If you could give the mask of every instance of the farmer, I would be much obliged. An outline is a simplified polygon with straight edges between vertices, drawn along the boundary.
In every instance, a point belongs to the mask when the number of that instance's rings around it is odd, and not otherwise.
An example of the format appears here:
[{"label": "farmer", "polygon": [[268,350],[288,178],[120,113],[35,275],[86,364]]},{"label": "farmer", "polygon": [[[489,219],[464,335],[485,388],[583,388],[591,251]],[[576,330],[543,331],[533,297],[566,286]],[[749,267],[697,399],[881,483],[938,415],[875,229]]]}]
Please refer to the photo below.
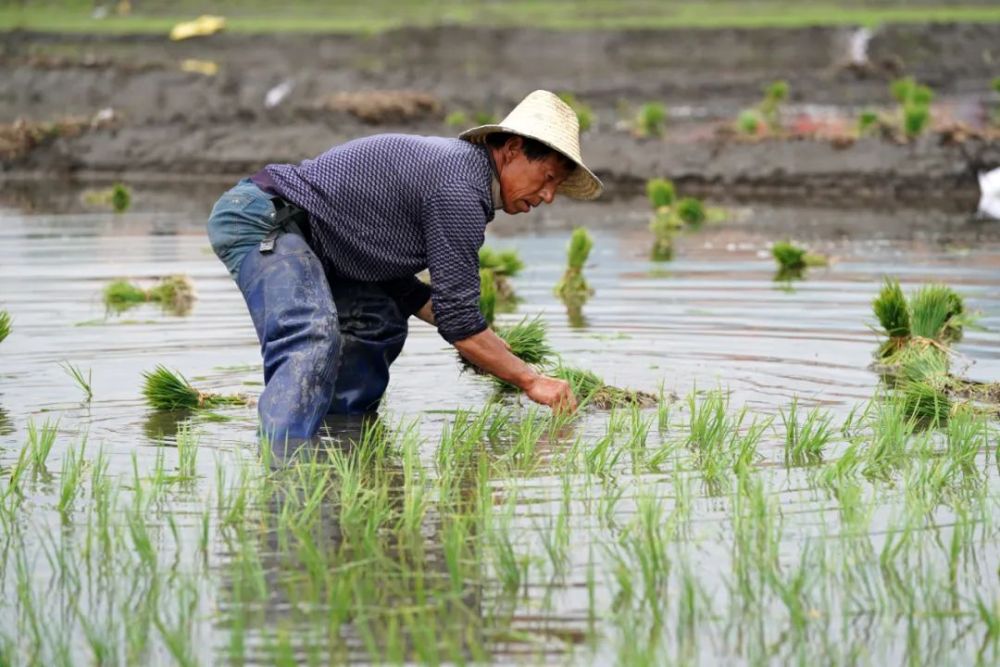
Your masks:
[{"label": "farmer", "polygon": [[[544,376],[513,355],[504,342],[489,329],[479,309],[478,251],[496,208],[513,215],[553,201],[557,192],[578,199],[596,199],[603,185],[581,161],[577,116],[554,94],[539,90],[528,95],[500,124],[471,128],[457,139],[388,134],[349,141],[300,164],[270,164],[223,195],[214,206],[207,229],[215,253],[226,266],[244,296],[262,348],[265,386],[259,400],[260,432],[274,444],[313,437],[326,414],[360,414],[375,410],[386,388],[390,366],[403,348],[410,314],[430,324],[470,362],[522,390],[534,401],[558,409],[575,409],[575,396],[565,381]],[[429,268],[430,286],[415,276]]]}]

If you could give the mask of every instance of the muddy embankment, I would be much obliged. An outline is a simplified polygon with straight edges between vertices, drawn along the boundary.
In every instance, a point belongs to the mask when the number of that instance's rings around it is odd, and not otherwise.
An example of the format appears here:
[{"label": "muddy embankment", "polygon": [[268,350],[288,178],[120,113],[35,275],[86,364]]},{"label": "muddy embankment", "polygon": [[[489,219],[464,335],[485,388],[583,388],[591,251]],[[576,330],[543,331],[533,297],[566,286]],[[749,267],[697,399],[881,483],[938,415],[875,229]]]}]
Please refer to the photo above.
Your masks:
[{"label": "muddy embankment", "polygon": [[[0,41],[0,123],[56,121],[68,116],[91,120],[104,109],[101,122],[64,129],[48,127],[26,139],[10,129],[0,145],[0,175],[5,193],[37,190],[41,181],[89,182],[123,178],[135,184],[172,182],[222,185],[271,161],[298,161],[346,139],[378,132],[455,133],[445,116],[462,110],[473,124],[477,114],[500,115],[535,87],[571,92],[594,108],[595,124],[585,137],[584,155],[608,184],[609,197],[635,195],[649,176],[671,176],[687,191],[736,200],[935,205],[956,210],[974,209],[977,196],[976,171],[1000,165],[1000,140],[978,137],[956,141],[935,131],[909,144],[873,138],[845,142],[821,136],[745,141],[722,132],[742,109],[755,104],[765,83],[782,78],[790,84],[787,119],[812,118],[847,135],[860,108],[891,105],[887,82],[906,73],[935,89],[937,122],[955,119],[982,126],[992,107],[989,81],[1000,73],[1000,25],[943,24],[883,27],[867,38],[852,28],[728,30],[564,31],[452,28],[399,30],[377,35],[222,35],[176,43],[159,36],[89,36],[11,32]],[[664,138],[636,139],[621,124],[646,101],[664,102],[670,114]],[[376,90],[408,90],[422,94],[385,105],[344,94]],[[185,60],[214,63],[218,71],[210,75],[181,69]],[[867,63],[851,62],[865,51]]]}]

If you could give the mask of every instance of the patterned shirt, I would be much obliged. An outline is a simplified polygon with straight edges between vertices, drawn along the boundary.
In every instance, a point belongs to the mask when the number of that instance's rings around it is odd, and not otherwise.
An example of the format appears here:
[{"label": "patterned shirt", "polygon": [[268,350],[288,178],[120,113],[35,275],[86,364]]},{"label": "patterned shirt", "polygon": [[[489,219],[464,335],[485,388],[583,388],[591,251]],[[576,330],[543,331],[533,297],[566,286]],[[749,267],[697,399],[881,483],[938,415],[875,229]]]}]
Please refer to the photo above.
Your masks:
[{"label": "patterned shirt", "polygon": [[478,249],[483,245],[485,228],[494,216],[493,170],[487,148],[458,139],[385,134],[349,141],[299,165],[273,164],[264,167],[278,195],[309,212],[309,241],[328,274],[361,281],[382,282],[393,285],[396,292],[413,292],[422,289],[414,274],[429,268],[433,313],[440,334],[451,344],[480,332],[488,326],[479,309]]}]

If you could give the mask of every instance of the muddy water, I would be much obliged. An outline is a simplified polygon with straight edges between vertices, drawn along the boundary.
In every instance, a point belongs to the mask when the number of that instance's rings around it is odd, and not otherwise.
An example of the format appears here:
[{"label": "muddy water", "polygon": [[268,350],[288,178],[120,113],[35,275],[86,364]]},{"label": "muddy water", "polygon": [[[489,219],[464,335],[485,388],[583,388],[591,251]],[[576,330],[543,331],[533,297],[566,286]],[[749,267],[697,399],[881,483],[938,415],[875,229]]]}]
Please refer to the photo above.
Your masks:
[{"label": "muddy water", "polygon": [[[528,268],[513,282],[521,301],[516,314],[501,316],[503,322],[538,313],[548,322],[552,344],[572,364],[590,368],[612,383],[684,396],[694,389],[729,389],[732,405],[771,415],[797,397],[803,405],[823,405],[840,418],[873,395],[879,380],[868,368],[875,345],[870,304],[885,273],[898,276],[905,286],[933,280],[948,282],[966,296],[969,308],[982,312],[983,331],[969,331],[957,347],[968,376],[988,381],[1000,378],[1000,224],[944,217],[926,212],[892,213],[782,209],[738,210],[731,221],[679,236],[673,262],[649,262],[644,214],[640,206],[598,210],[591,220],[555,211],[533,230],[522,221],[499,219],[492,225],[490,245],[518,248]],[[257,344],[238,291],[210,250],[198,216],[180,213],[107,215],[25,215],[5,210],[0,217],[0,306],[12,313],[15,331],[0,347],[0,462],[8,466],[24,442],[27,420],[58,422],[59,434],[52,461],[85,433],[91,448],[101,445],[110,456],[110,472],[125,475],[133,464],[150,468],[164,441],[169,444],[178,416],[152,414],[141,401],[141,372],[160,363],[178,369],[202,389],[257,394],[261,387]],[[488,383],[459,369],[453,352],[429,327],[414,321],[406,348],[395,367],[385,408],[395,419],[416,419],[426,440],[420,454],[431,466],[437,434],[456,408],[480,409],[492,393]],[[587,631],[587,553],[580,542],[562,582],[529,585],[528,602],[514,614],[511,628],[535,633],[537,643],[527,648],[513,640],[495,650],[509,661],[550,652],[557,659]],[[201,435],[199,491],[173,499],[182,532],[196,530],[185,514],[213,485],[213,466],[253,456],[253,409],[219,409],[222,418],[194,418]],[[107,281],[123,276],[144,284],[172,272],[192,277],[199,296],[190,314],[179,316],[147,304],[118,315],[106,314],[100,292]],[[514,524],[525,536],[520,547],[538,556],[559,504],[561,477],[544,471],[520,483]],[[551,293],[562,270],[569,223],[591,224],[596,242],[585,276],[597,292],[578,314],[569,314]],[[714,537],[694,549],[702,572],[709,581],[724,576],[730,530],[716,498],[696,489],[694,521]],[[823,526],[824,504],[803,476],[792,474],[774,489],[796,538]],[[789,236],[832,258],[831,267],[811,269],[804,280],[776,283],[768,243]],[[93,401],[87,402],[59,363],[65,361],[92,372]],[[213,647],[226,643],[208,627],[197,633],[208,642],[197,653],[202,662],[212,662]],[[781,462],[781,439],[768,437],[760,447],[765,463]],[[615,643],[599,644],[583,653],[598,663],[616,659]],[[620,522],[634,515],[638,487],[630,487],[617,511]],[[706,640],[700,659],[732,657],[732,647]],[[596,436],[604,431],[607,415],[590,414],[579,431]],[[198,606],[210,614],[223,590],[204,590]],[[573,491],[583,498],[595,493],[584,478],[572,479]],[[598,584],[597,606],[612,606],[611,593]],[[572,525],[588,534],[597,529],[582,515]],[[995,543],[982,554],[985,562],[996,562]],[[51,487],[35,500],[40,506],[52,501]],[[635,483],[656,490],[663,477]],[[900,658],[904,649],[891,646],[883,655]],[[725,595],[720,589],[709,589],[716,603]],[[495,480],[501,497],[509,481]]]}]

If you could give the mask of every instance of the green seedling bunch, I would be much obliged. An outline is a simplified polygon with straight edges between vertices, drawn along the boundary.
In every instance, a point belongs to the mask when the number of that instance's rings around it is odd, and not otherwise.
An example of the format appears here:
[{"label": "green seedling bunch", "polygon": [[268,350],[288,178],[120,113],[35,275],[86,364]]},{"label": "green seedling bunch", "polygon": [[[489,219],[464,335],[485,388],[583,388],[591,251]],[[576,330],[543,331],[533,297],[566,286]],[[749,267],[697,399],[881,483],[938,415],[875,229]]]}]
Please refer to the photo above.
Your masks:
[{"label": "green seedling bunch", "polygon": [[634,131],[637,136],[642,138],[663,136],[667,119],[667,112],[666,108],[662,103],[654,102],[649,102],[642,105],[639,109],[634,121]]},{"label": "green seedling bunch", "polygon": [[483,245],[479,251],[479,265],[481,269],[490,269],[498,276],[512,277],[518,275],[525,266],[516,249],[511,249],[498,251]]},{"label": "green seedling bunch", "polygon": [[592,108],[588,105],[580,100],[572,93],[565,92],[559,94],[559,97],[576,113],[579,125],[580,132],[585,132],[592,128],[594,121],[594,116]]},{"label": "green seedling bunch", "polygon": [[873,310],[887,340],[880,345],[878,356],[887,361],[911,345],[930,346],[945,352],[951,344],[960,340],[965,326],[975,319],[967,312],[962,297],[947,285],[933,284],[922,286],[906,299],[897,280],[886,278],[881,291],[873,302]]},{"label": "green seedling bunch", "polygon": [[857,128],[859,135],[863,136],[872,133],[879,125],[881,120],[878,112],[870,109],[866,109],[859,114]]},{"label": "green seedling bunch", "polygon": [[695,226],[704,223],[707,219],[707,211],[702,201],[694,197],[684,197],[676,203],[676,211],[678,218],[686,224]]},{"label": "green seedling bunch", "polygon": [[902,131],[909,140],[921,135],[928,126],[931,119],[930,107],[934,96],[933,92],[928,86],[917,83],[911,76],[894,80],[890,85],[890,92],[899,104]]},{"label": "green seedling bunch", "polygon": [[647,181],[646,188],[646,193],[652,208],[655,211],[672,206],[676,200],[676,190],[672,180],[661,178],[654,178]]},{"label": "green seedling bunch", "polygon": [[772,255],[777,263],[778,267],[777,279],[784,279],[800,277],[809,266],[824,266],[828,264],[827,258],[822,255],[810,253],[805,249],[795,245],[788,241],[779,241],[772,246]]},{"label": "green seedling bunch", "polygon": [[247,397],[239,395],[223,395],[200,391],[192,386],[182,374],[172,371],[162,365],[157,365],[153,371],[146,371],[142,374],[144,379],[143,394],[147,402],[154,410],[169,411],[195,410],[237,405],[248,405]]},{"label": "green seedling bunch", "polygon": [[583,268],[589,256],[593,246],[593,239],[585,228],[580,227],[573,230],[568,249],[568,263],[567,268],[555,289],[556,295],[566,302],[584,302],[594,292],[587,283],[583,275]]},{"label": "green seedling bunch", "polygon": [[495,318],[497,301],[496,276],[493,270],[484,268],[479,270],[480,280],[480,289],[479,304],[480,310],[488,324],[492,324]]},{"label": "green seedling bunch", "polygon": [[777,132],[781,130],[780,112],[782,104],[787,100],[789,92],[789,87],[787,81],[779,80],[771,83],[764,89],[764,97],[758,105],[759,112],[764,121],[772,132]]},{"label": "green seedling bunch", "polygon": [[539,316],[531,319],[525,318],[515,324],[496,328],[496,334],[509,345],[511,352],[526,363],[536,365],[548,363],[555,353],[547,341],[547,334],[545,324]]},{"label": "green seedling bunch", "polygon": [[471,125],[467,114],[463,111],[457,110],[459,111],[452,111],[445,116],[444,123],[449,127],[459,129],[464,129]]},{"label": "green seedling bunch", "polygon": [[606,384],[602,378],[590,371],[561,365],[552,372],[553,376],[568,382],[579,402],[603,410],[632,405],[643,407],[649,407],[657,404],[657,397],[653,394],[646,392],[616,387]]},{"label": "green seedling bunch", "polygon": [[0,310],[0,342],[6,339],[10,334],[12,326],[12,318],[6,310]]},{"label": "green seedling bunch", "polygon": [[757,136],[763,126],[763,121],[759,112],[754,109],[746,109],[741,111],[737,118],[737,127],[740,133],[749,136]]},{"label": "green seedling bunch", "polygon": [[188,277],[181,275],[172,275],[164,278],[155,286],[147,290],[125,280],[116,280],[106,286],[103,295],[103,299],[107,308],[114,312],[120,312],[139,304],[147,302],[157,303],[166,309],[177,314],[183,314],[189,311],[195,298],[195,294],[192,282]]},{"label": "green seedling bunch", "polygon": [[91,205],[110,208],[117,213],[123,213],[130,208],[132,199],[131,190],[125,185],[121,183],[116,183],[110,188],[102,190],[97,190],[87,191],[83,196],[84,201]]}]

